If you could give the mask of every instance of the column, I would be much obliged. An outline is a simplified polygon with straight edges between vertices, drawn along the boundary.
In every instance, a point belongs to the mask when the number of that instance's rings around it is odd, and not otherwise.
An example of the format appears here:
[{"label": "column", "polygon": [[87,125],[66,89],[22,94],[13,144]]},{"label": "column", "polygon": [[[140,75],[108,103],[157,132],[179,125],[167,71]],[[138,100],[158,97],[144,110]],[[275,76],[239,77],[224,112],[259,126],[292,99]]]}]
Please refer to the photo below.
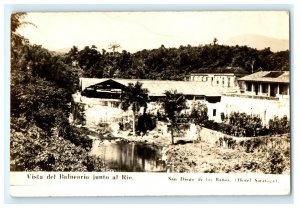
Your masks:
[{"label": "column", "polygon": [[254,95],[255,93],[254,88],[254,86],[255,88],[254,83],[252,83],[251,90],[251,95]]},{"label": "column", "polygon": [[270,96],[271,92],[270,94],[271,90],[271,84],[268,84],[268,93],[267,91],[269,98],[271,95]]},{"label": "column", "polygon": [[235,83],[236,77],[234,75],[230,80],[231,84],[229,84],[233,87],[235,87]]},{"label": "column", "polygon": [[280,84],[278,84],[277,89],[277,97],[279,97],[280,93],[279,95],[280,91]]},{"label": "column", "polygon": [[263,89],[262,83],[259,83],[259,95],[262,95],[262,87]]}]

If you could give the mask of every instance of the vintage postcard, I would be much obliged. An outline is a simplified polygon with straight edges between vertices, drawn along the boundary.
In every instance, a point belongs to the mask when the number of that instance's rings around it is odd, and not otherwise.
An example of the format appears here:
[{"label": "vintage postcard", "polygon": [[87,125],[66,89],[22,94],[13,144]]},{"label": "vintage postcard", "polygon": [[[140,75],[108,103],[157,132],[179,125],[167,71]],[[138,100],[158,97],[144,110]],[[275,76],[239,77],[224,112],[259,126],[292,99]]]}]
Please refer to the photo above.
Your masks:
[{"label": "vintage postcard", "polygon": [[290,11],[200,11],[182,12],[77,12],[11,13],[11,74],[10,167],[10,195],[17,197],[48,196],[144,196],[193,195],[290,195],[291,152],[290,117],[290,27]]}]

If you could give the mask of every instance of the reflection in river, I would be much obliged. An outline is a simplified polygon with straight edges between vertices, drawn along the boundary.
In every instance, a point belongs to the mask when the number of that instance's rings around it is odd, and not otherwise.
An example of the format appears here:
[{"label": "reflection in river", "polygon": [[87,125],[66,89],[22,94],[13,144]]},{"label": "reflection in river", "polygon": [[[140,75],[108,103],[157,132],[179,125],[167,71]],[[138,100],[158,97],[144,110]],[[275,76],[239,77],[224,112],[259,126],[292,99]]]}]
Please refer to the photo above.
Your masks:
[{"label": "reflection in river", "polygon": [[101,143],[98,141],[94,141],[92,151],[91,149],[91,154],[94,154],[102,158],[109,167],[117,171],[134,172],[166,172],[166,167],[164,161],[161,160],[161,148],[154,145],[138,143],[129,143],[123,142],[113,143],[107,142]]}]

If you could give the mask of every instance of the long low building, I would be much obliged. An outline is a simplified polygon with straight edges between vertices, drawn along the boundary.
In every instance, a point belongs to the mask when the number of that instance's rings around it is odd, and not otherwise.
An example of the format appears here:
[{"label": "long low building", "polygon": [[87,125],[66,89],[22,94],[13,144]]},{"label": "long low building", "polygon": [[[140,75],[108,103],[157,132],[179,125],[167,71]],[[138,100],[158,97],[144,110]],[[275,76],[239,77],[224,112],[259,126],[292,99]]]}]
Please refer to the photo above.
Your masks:
[{"label": "long low building", "polygon": [[203,83],[195,82],[178,81],[170,80],[157,80],[135,79],[110,79],[104,78],[100,79],[94,78],[80,78],[80,88],[81,92],[87,93],[96,93],[94,96],[103,96],[103,94],[101,95],[100,94],[96,95],[98,93],[116,94],[120,95],[121,92],[125,90],[129,83],[134,83],[139,82],[143,84],[142,87],[148,90],[149,97],[162,97],[166,91],[173,90],[177,90],[178,93],[181,93],[188,97],[187,99],[192,98],[192,99],[196,98],[206,98],[210,99],[212,97],[220,97],[220,93],[214,88]]},{"label": "long low building", "polygon": [[86,120],[85,125],[93,126],[105,122],[117,121],[129,116],[128,112],[124,112],[120,109],[121,97],[122,93],[126,90],[129,83],[134,83],[138,82],[142,83],[142,87],[148,90],[147,96],[149,97],[150,102],[147,110],[154,110],[158,107],[156,102],[161,98],[163,98],[166,91],[175,90],[179,93],[181,93],[186,97],[188,106],[190,106],[193,101],[202,101],[206,103],[208,108],[208,113],[209,119],[221,122],[221,111],[219,113],[221,97],[220,93],[213,87],[205,83],[197,82],[176,81],[164,80],[127,79],[107,79],[103,78],[99,79],[95,78],[80,78],[79,82],[80,92],[73,95],[73,104],[72,111],[74,121],[78,120],[78,105],[82,106]]},{"label": "long low building", "polygon": [[238,80],[241,84],[243,86],[242,89],[243,92],[248,95],[253,95],[269,97],[285,98],[289,98],[290,92],[289,88],[290,82],[290,76],[289,71],[261,71],[250,75],[243,77]]}]

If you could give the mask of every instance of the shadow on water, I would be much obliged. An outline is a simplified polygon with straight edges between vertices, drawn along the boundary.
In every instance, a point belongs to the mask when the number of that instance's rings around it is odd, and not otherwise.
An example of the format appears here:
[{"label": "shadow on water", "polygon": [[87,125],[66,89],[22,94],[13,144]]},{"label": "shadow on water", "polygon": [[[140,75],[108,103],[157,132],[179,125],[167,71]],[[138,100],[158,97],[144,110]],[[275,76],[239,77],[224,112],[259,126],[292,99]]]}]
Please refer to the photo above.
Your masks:
[{"label": "shadow on water", "polygon": [[161,152],[162,148],[150,144],[136,143],[119,142],[117,143],[103,143],[97,144],[99,145],[94,144],[91,153],[101,157],[108,166],[108,167],[117,171],[132,172],[166,172],[166,167],[165,162],[161,160]]}]

